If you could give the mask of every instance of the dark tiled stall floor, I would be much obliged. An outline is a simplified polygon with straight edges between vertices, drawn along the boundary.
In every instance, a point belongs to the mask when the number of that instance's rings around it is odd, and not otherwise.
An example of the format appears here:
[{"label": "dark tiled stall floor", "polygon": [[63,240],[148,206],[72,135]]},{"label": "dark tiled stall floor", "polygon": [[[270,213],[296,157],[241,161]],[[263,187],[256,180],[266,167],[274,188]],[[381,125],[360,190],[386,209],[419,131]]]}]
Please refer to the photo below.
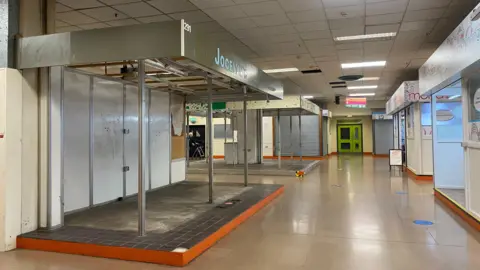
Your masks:
[{"label": "dark tiled stall floor", "polygon": [[[246,188],[241,185],[233,184],[215,184],[215,194],[217,194],[214,204],[207,204],[205,195],[208,194],[208,186],[204,183],[186,182],[149,193],[147,195],[147,225],[150,229],[147,235],[143,237],[137,236],[136,228],[137,222],[135,198],[95,208],[66,217],[66,224],[63,228],[53,231],[37,231],[19,236],[25,238],[30,238],[82,243],[89,243],[98,245],[128,247],[151,250],[172,251],[176,249],[189,249],[194,246],[244,212],[281,188],[281,185],[265,185],[253,184]],[[168,217],[178,217],[168,221]],[[153,220],[157,213],[158,220]],[[150,208],[157,212],[152,214]],[[148,222],[156,224],[148,226]],[[164,214],[159,215],[163,210]],[[119,218],[119,214],[124,216]]]}]

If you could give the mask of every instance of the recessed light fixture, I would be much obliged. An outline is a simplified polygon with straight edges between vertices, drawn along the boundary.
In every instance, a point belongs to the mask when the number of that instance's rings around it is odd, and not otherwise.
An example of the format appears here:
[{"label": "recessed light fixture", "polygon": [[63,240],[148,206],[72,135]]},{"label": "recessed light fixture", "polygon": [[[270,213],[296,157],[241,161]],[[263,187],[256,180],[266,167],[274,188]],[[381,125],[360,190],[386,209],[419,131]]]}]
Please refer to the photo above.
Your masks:
[{"label": "recessed light fixture", "polygon": [[372,67],[379,67],[384,66],[386,65],[386,61],[374,61],[372,62],[367,62],[349,63],[345,63],[341,64],[342,68],[345,69],[353,68]]},{"label": "recessed light fixture", "polygon": [[375,34],[357,35],[349,36],[335,37],[334,40],[337,41],[344,41],[359,40],[385,38],[391,38],[396,36],[398,34],[395,32],[389,32],[387,33],[379,33]]},{"label": "recessed light fixture", "polygon": [[376,85],[364,85],[362,86],[348,86],[348,89],[351,90],[366,89],[375,89],[379,87]]},{"label": "recessed light fixture", "polygon": [[381,79],[378,77],[364,77],[358,80],[356,81],[375,81]]},{"label": "recessed light fixture", "polygon": [[353,94],[349,94],[349,96],[354,97],[360,97],[371,96],[375,96],[375,93],[351,93]]},{"label": "recessed light fixture", "polygon": [[301,96],[305,99],[311,99],[314,97],[310,95],[307,96]]},{"label": "recessed light fixture", "polygon": [[291,72],[295,72],[300,71],[296,68],[281,68],[279,69],[270,69],[262,70],[266,73],[278,73]]}]

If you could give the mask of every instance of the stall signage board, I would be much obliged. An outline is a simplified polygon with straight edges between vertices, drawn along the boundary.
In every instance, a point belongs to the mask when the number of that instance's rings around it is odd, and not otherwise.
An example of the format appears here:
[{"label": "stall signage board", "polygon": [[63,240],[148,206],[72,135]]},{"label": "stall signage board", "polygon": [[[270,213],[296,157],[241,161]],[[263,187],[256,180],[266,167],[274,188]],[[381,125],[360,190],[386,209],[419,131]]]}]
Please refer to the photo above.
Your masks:
[{"label": "stall signage board", "polygon": [[389,154],[389,165],[391,169],[391,166],[403,166],[403,160],[402,155],[403,157],[402,150],[400,149],[390,149]]}]

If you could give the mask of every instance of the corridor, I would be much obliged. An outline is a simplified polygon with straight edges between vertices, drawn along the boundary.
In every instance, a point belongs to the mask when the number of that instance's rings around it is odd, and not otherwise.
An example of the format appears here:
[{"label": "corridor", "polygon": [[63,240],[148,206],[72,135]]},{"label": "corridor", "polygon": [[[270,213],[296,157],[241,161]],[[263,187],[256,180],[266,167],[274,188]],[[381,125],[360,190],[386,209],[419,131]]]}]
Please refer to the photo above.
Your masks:
[{"label": "corridor", "polygon": [[[251,182],[286,185],[285,193],[230,234],[185,268],[195,270],[215,270],[266,269],[293,270],[297,269],[348,270],[480,270],[480,236],[457,218],[452,216],[444,206],[434,200],[432,184],[410,180],[398,171],[389,172],[388,159],[356,156],[344,156],[322,161],[318,167],[303,179],[287,177],[250,176]],[[17,270],[34,270],[120,269],[125,270],[172,269],[172,267],[79,256],[21,250],[0,253],[0,269]],[[215,182],[243,182],[243,176],[226,176],[216,175]],[[414,225],[413,220],[425,220],[435,222],[432,226]],[[192,181],[207,181],[207,176],[193,175],[188,178]]]}]

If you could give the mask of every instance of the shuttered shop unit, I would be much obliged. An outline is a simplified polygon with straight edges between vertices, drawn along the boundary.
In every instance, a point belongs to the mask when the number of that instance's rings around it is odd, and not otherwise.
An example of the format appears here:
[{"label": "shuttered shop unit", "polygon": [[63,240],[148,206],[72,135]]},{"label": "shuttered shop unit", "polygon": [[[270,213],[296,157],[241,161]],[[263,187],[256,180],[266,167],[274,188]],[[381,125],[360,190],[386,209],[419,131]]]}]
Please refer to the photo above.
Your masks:
[{"label": "shuttered shop unit", "polygon": [[[299,122],[299,116],[292,116],[292,129],[290,129],[290,116],[280,116],[280,136],[282,156],[292,156],[300,156],[301,153],[304,156],[321,156],[320,149],[320,118],[316,115],[309,115],[305,116],[302,116],[302,152],[300,152]],[[278,148],[278,123],[274,126],[276,130],[275,143],[276,148]],[[276,116],[274,120],[278,120]],[[278,150],[276,154],[278,155]]]}]

